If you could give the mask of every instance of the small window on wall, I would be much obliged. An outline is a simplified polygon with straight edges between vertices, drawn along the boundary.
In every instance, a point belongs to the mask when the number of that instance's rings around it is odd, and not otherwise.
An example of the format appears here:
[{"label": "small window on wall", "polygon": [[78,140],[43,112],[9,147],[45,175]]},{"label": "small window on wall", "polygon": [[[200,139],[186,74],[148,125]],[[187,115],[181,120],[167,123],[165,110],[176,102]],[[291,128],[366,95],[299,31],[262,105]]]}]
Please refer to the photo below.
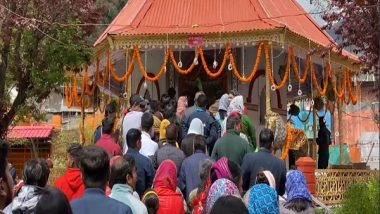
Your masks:
[{"label": "small window on wall", "polygon": [[265,92],[265,88],[261,91],[260,95],[259,112],[260,114],[259,119],[260,125],[265,125],[266,123],[265,117],[266,111],[266,99],[265,101],[266,96]]}]

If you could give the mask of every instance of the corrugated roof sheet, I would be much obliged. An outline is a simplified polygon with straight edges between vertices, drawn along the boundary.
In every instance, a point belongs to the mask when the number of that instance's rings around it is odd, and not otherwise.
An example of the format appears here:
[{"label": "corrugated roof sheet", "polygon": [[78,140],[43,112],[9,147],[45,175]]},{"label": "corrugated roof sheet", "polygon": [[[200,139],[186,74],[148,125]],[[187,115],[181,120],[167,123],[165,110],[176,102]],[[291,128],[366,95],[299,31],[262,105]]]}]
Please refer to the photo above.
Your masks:
[{"label": "corrugated roof sheet", "polygon": [[17,126],[9,128],[9,130],[7,136],[8,139],[12,139],[31,138],[35,138],[33,139],[42,138],[49,138],[53,130],[53,126]]}]

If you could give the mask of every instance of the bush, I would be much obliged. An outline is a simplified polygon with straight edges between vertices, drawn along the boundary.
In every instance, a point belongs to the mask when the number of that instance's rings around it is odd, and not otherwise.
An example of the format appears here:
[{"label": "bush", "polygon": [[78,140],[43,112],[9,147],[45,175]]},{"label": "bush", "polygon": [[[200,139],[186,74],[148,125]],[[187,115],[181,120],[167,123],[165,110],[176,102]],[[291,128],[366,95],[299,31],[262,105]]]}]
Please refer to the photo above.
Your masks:
[{"label": "bush", "polygon": [[344,200],[342,202],[342,207],[337,210],[337,214],[363,214],[361,213],[370,214],[375,214],[379,213],[379,183],[380,181],[378,176],[367,183],[357,183],[350,186],[346,192]]}]

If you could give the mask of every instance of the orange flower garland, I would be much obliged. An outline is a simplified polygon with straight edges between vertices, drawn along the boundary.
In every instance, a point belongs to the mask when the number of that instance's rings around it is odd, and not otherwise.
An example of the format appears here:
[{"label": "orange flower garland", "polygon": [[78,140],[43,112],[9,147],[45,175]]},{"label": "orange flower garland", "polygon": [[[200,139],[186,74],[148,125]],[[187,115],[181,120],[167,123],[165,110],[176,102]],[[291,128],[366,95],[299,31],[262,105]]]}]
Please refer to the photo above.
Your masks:
[{"label": "orange flower garland", "polygon": [[288,54],[287,63],[285,73],[283,78],[280,83],[280,84],[277,85],[274,80],[274,78],[272,74],[272,69],[274,68],[270,68],[270,64],[269,53],[268,45],[266,43],[265,48],[265,60],[267,67],[266,71],[272,84],[275,88],[276,90],[280,89],[285,86],[286,83],[288,79],[289,70],[290,70],[291,59],[290,54]]},{"label": "orange flower garland", "polygon": [[261,42],[258,48],[255,64],[253,69],[249,77],[247,78],[243,77],[240,75],[236,65],[235,60],[231,51],[230,52],[230,64],[231,62],[233,72],[237,79],[242,82],[247,83],[251,82],[251,81],[256,74],[258,69],[259,64],[261,56],[261,54],[263,46],[265,46],[265,42]]},{"label": "orange flower garland", "polygon": [[219,69],[219,70],[214,73],[210,71],[207,65],[207,63],[204,57],[204,54],[202,48],[199,49],[200,56],[204,70],[206,71],[207,75],[211,77],[211,78],[215,78],[219,76],[223,71],[227,62],[227,58],[228,58],[230,52],[230,48],[231,48],[229,43],[228,43],[225,50],[224,54],[223,61]]},{"label": "orange flower garland", "polygon": [[299,73],[300,71],[298,69],[296,59],[294,52],[294,50],[291,46],[289,49],[289,54],[291,55],[292,63],[292,68],[294,72],[296,77],[300,84],[304,84],[307,79],[307,75],[309,67],[308,67],[310,63],[311,59],[311,57],[309,55],[307,56],[305,65],[303,77],[301,78]]},{"label": "orange flower garland", "polygon": [[109,67],[107,66],[105,66],[105,70],[103,78],[103,80],[101,80],[100,73],[101,73],[100,70],[100,62],[99,58],[95,59],[97,60],[96,65],[96,70],[97,68],[96,73],[97,74],[96,77],[97,81],[96,81],[98,85],[105,86],[103,85],[107,82],[109,74]]},{"label": "orange flower garland", "polygon": [[70,108],[72,107],[73,103],[73,95],[72,97],[73,93],[71,91],[69,95],[68,83],[67,85],[67,82],[64,86],[65,100],[65,101],[67,108],[71,109]]},{"label": "orange flower garland", "polygon": [[157,81],[165,71],[166,70],[166,66],[168,59],[169,54],[167,51],[164,58],[164,62],[160,69],[160,70],[156,76],[154,77],[149,77],[149,76],[146,71],[142,62],[140,53],[138,47],[135,47],[134,50],[137,57],[137,61],[139,65],[140,70],[145,78],[146,80],[151,81]]},{"label": "orange flower garland", "polygon": [[335,79],[334,80],[335,75],[333,71],[332,66],[330,70],[329,68],[329,71],[330,75],[329,75],[332,85],[333,90],[335,94],[339,99],[343,99],[344,97],[345,89],[345,74],[343,74],[344,76],[342,79],[341,84],[341,90],[342,91],[338,92],[336,84]]},{"label": "orange flower garland", "polygon": [[[178,64],[175,59],[173,51],[171,48],[168,48],[168,52],[171,59],[172,64],[178,73],[183,74],[181,75],[186,75],[190,73],[194,68],[196,66],[194,62],[192,63],[188,69],[184,70],[179,67]],[[199,48],[198,48],[196,52],[195,57],[196,58],[198,59],[200,53]]]},{"label": "orange flower garland", "polygon": [[103,108],[101,108],[101,104],[99,102],[99,108],[98,108],[100,112],[100,113],[104,113],[106,106],[108,102],[108,98],[104,98],[103,101]]},{"label": "orange flower garland", "polygon": [[332,66],[328,63],[326,63],[325,70],[324,81],[323,90],[319,85],[316,77],[316,73],[313,62],[312,64],[311,62],[311,69],[312,79],[313,83],[317,90],[319,96],[324,96],[326,94],[328,86],[329,75],[329,70],[331,67]]},{"label": "orange flower garland", "polygon": [[124,82],[133,71],[134,69],[134,60],[137,52],[133,51],[132,55],[128,68],[126,68],[125,74],[121,77],[117,76],[117,75],[111,61],[109,49],[107,53],[108,61],[108,67],[110,71],[113,78],[118,82]]},{"label": "orange flower garland", "polygon": [[[81,106],[83,95],[84,97],[86,87],[85,80],[86,79],[85,76],[84,76],[83,77],[82,86],[81,90],[82,90],[80,97],[79,95],[78,97],[77,86],[76,80],[77,81],[76,75],[73,75],[73,80],[74,78],[73,82],[72,91],[75,101],[75,103],[79,106]],[[86,75],[87,75],[85,70],[85,72],[84,75]]]},{"label": "orange flower garland", "polygon": [[345,71],[347,72],[346,78],[347,77],[346,83],[348,86],[349,96],[353,105],[355,105],[357,103],[360,91],[360,87],[357,80],[356,81],[356,86],[355,95],[353,95],[351,82],[350,80],[349,71]]},{"label": "orange flower garland", "polygon": [[282,151],[281,159],[284,160],[285,160],[288,154],[292,141],[292,132],[293,128],[288,124],[286,126],[287,134],[285,142],[284,149]]}]

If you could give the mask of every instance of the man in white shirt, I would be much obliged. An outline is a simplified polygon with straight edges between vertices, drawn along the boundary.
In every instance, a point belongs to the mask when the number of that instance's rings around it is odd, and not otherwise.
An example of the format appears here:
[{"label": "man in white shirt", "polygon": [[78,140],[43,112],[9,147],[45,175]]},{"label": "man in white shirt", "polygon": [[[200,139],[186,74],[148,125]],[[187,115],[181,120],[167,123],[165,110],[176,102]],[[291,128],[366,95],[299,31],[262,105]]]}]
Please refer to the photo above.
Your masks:
[{"label": "man in white shirt", "polygon": [[128,149],[126,138],[126,135],[131,128],[141,129],[141,118],[147,104],[146,100],[138,94],[135,94],[131,96],[130,101],[129,99],[130,103],[131,108],[130,108],[128,113],[125,116],[123,120],[123,125],[122,129],[123,137],[123,154],[127,154],[126,153]]},{"label": "man in white shirt", "polygon": [[141,135],[141,144],[142,142],[141,148],[139,152],[143,155],[149,158],[153,158],[152,157],[158,149],[158,144],[150,138],[155,135],[154,134],[153,126],[154,122],[154,120],[153,116],[150,112],[146,112],[142,115],[141,122],[141,126],[142,130]]}]

